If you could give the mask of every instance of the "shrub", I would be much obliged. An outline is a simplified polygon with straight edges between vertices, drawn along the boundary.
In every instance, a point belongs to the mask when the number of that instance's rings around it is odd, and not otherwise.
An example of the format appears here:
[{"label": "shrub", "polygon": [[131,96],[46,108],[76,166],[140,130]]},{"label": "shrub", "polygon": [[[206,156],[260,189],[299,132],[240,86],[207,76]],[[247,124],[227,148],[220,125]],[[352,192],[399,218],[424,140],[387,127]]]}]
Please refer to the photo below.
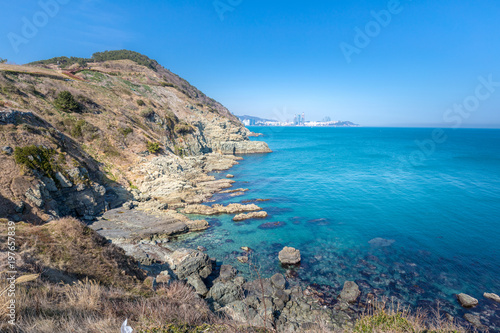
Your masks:
[{"label": "shrub", "polygon": [[190,125],[184,122],[178,124],[176,124],[174,128],[175,133],[182,135],[188,134],[194,132],[194,128]]},{"label": "shrub", "polygon": [[140,99],[136,101],[139,106],[144,106],[147,104],[142,100]]},{"label": "shrub", "polygon": [[14,156],[16,164],[22,165],[31,170],[36,170],[41,172],[52,178],[54,177],[54,175],[58,168],[56,164],[54,163],[53,158],[55,154],[55,150],[50,148],[41,147],[33,145],[23,147],[16,147],[14,151]]},{"label": "shrub", "polygon": [[142,110],[140,114],[141,114],[142,117],[147,119],[152,118],[155,114],[154,110],[151,108],[149,108],[145,110]]},{"label": "shrub", "polygon": [[5,64],[7,61],[7,59],[0,58],[0,64]]},{"label": "shrub", "polygon": [[120,128],[119,127],[118,132],[121,134],[125,137],[130,134],[133,133],[133,129],[131,127],[127,127],[125,128]]},{"label": "shrub", "polygon": [[79,112],[80,110],[80,106],[73,96],[69,91],[63,91],[58,94],[58,95],[54,102],[54,105],[61,110],[67,112]]},{"label": "shrub", "polygon": [[161,148],[158,142],[154,142],[148,141],[147,144],[147,149],[150,153],[155,154],[159,152]]}]

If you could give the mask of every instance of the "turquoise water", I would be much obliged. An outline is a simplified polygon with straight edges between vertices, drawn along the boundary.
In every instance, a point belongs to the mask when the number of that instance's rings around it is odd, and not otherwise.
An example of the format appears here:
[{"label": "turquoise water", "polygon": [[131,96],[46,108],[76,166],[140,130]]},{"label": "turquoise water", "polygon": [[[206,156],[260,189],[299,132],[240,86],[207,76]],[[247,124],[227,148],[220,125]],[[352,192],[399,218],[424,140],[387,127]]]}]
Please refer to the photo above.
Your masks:
[{"label": "turquoise water", "polygon": [[[432,139],[433,129],[394,128],[283,128],[259,127],[250,129],[265,134],[257,140],[266,141],[274,152],[270,154],[245,156],[245,160],[228,172],[235,175],[235,186],[251,189],[243,196],[216,195],[213,199],[223,204],[261,198],[271,200],[257,203],[271,215],[267,219],[236,223],[231,220],[232,216],[222,216],[208,219],[213,228],[181,240],[185,243],[206,246],[209,254],[224,263],[232,264],[243,272],[247,269],[234,258],[241,254],[240,246],[248,246],[255,250],[254,259],[263,275],[268,276],[280,271],[306,283],[316,283],[336,294],[346,280],[356,280],[363,292],[394,297],[401,301],[422,306],[434,304],[438,298],[450,312],[456,311],[457,303],[453,294],[465,292],[483,301],[482,294],[486,292],[500,293],[500,130],[477,130],[473,129],[445,130],[446,140],[430,147],[427,141],[427,150],[421,150],[416,142]],[[292,272],[281,267],[276,256],[283,246],[292,246],[301,250],[303,264]],[[283,225],[274,229],[260,229],[262,223],[280,221]],[[225,177],[225,171],[216,177]]]}]

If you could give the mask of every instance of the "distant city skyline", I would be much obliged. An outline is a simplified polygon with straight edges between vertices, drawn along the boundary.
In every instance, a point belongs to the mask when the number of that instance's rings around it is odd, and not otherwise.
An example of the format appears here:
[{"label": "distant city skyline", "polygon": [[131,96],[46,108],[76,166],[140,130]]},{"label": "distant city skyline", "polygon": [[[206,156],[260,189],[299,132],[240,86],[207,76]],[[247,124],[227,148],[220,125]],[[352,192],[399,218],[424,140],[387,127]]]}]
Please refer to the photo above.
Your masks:
[{"label": "distant city skyline", "polygon": [[[309,119],[343,119],[371,126],[500,127],[500,45],[496,42],[500,37],[497,21],[500,16],[500,3],[493,0],[477,2],[461,1],[359,0],[354,2],[324,1],[311,2],[295,1],[248,1],[216,7],[211,1],[170,1],[126,2],[114,0],[68,2],[60,0],[16,2],[4,2],[0,18],[0,57],[19,64],[60,56],[88,57],[96,51],[130,49],[151,57],[227,107],[232,113],[293,120],[293,115],[305,112]],[[59,4],[56,8],[47,3]]]}]

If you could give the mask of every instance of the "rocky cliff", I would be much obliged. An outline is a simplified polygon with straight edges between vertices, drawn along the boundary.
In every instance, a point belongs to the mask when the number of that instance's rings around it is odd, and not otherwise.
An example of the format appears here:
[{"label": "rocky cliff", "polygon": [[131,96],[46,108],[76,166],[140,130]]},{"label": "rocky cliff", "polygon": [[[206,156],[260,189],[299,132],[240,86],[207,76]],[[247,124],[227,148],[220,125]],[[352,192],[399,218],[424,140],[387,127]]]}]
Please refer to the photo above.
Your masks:
[{"label": "rocky cliff", "polygon": [[119,206],[127,201],[150,202],[150,206],[181,205],[187,202],[200,203],[214,192],[213,177],[206,176],[209,171],[226,169],[238,162],[239,154],[271,152],[265,143],[249,141],[250,132],[224,106],[205,95],[186,81],[151,60],[146,63],[126,59],[101,61],[96,56],[82,66],[74,64],[62,70],[55,62],[46,61],[27,66],[0,65],[0,163],[3,169],[0,173],[0,215],[15,220],[29,220],[40,222],[67,215],[91,220],[108,209]]}]

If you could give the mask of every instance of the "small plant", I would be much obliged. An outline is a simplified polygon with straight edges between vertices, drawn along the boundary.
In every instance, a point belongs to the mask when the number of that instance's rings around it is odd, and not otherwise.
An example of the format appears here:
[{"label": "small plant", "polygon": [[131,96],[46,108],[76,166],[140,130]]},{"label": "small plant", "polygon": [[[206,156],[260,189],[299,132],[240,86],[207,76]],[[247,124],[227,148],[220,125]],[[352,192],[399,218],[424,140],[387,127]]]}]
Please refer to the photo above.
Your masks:
[{"label": "small plant", "polygon": [[147,104],[142,100],[140,99],[136,101],[138,106],[144,106]]},{"label": "small plant", "polygon": [[59,167],[54,163],[53,158],[56,153],[54,149],[31,145],[24,147],[16,147],[14,151],[14,156],[16,164],[22,165],[31,170],[36,170],[41,172],[52,178],[54,178],[55,173]]},{"label": "small plant", "polygon": [[63,91],[58,94],[58,95],[54,102],[54,105],[61,110],[65,112],[79,112],[80,110],[80,105],[69,91]]},{"label": "small plant", "polygon": [[147,144],[147,149],[149,153],[155,154],[159,152],[161,148],[160,149],[160,144],[158,142],[154,142],[148,141]]},{"label": "small plant", "polygon": [[4,64],[7,63],[8,60],[6,59],[0,58],[0,64]]},{"label": "small plant", "polygon": [[194,132],[194,128],[190,125],[184,122],[178,124],[176,124],[174,128],[175,133],[182,135],[188,134]]},{"label": "small plant", "polygon": [[125,137],[126,137],[130,134],[133,133],[133,129],[130,127],[126,127],[124,128],[120,128],[119,127],[118,132],[121,134]]},{"label": "small plant", "polygon": [[154,117],[155,113],[153,109],[151,108],[149,108],[145,110],[140,111],[142,112],[140,113],[143,118],[149,119],[153,117]]}]

